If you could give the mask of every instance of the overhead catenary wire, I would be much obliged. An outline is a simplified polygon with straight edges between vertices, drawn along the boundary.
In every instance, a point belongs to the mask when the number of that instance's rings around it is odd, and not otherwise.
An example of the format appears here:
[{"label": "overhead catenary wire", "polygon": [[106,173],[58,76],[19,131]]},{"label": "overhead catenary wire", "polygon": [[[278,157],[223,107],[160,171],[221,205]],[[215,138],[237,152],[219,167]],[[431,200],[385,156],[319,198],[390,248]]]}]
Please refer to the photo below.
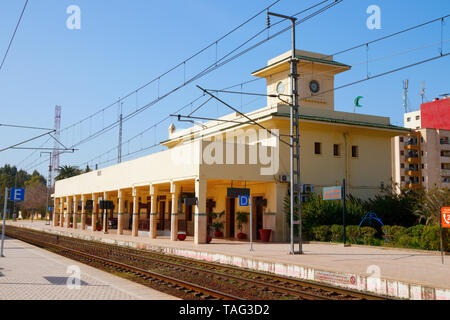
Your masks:
[{"label": "overhead catenary wire", "polygon": [[0,66],[0,72],[2,69],[8,54],[13,42],[17,31],[21,22],[26,8],[28,4],[29,0],[26,0],[23,8],[18,21],[15,27],[14,31],[10,40],[8,46],[1,63]]},{"label": "overhead catenary wire", "polygon": [[[431,20],[421,24],[408,28],[403,30],[374,40],[369,42],[365,42],[359,45],[351,47],[351,48],[339,51],[329,56],[331,56],[336,55],[356,49],[366,45],[368,43],[373,43],[384,40],[403,33],[413,30],[431,23],[443,19],[441,18],[446,18],[450,15],[447,15],[440,18]],[[257,78],[259,79],[253,79],[248,82],[250,82],[259,80],[262,78]],[[302,97],[302,99],[308,98],[306,97]],[[369,79],[365,79],[367,80],[371,79],[370,77]],[[376,59],[374,60],[378,60],[380,59]],[[311,96],[308,97],[312,97],[312,94]],[[359,82],[361,81],[360,79]]]},{"label": "overhead catenary wire", "polygon": [[226,38],[241,28],[260,15],[270,8],[277,4],[280,0],[276,0],[268,6],[263,9],[234,28],[225,34],[190,56],[186,59],[177,64],[161,74],[155,77],[151,80],[132,91],[110,104],[96,112],[60,130],[64,131],[73,127],[112,107],[118,103],[128,98],[134,94],[136,94],[141,90],[158,81],[159,82],[161,78],[178,68],[207,50]]},{"label": "overhead catenary wire", "polygon": [[[254,36],[223,56],[217,61],[222,61],[220,64],[214,63],[191,78],[184,83],[162,95],[158,95],[158,98],[150,102],[142,107],[127,115],[123,119],[124,122],[130,119],[177,91],[188,84],[192,83],[194,81],[232,61],[242,55],[279,35],[290,29],[286,28],[281,31],[257,44],[257,45],[245,50],[231,57],[224,61],[223,60],[252,40],[261,33],[258,33]],[[114,121],[102,129],[87,137],[73,144],[73,147],[87,142],[109,131],[118,125],[118,121]],[[338,0],[321,9],[317,12],[298,22],[300,23],[304,22],[322,12],[343,1],[344,0]],[[316,5],[297,13],[299,14],[318,6]],[[323,1],[320,3],[328,2],[329,1]]]},{"label": "overhead catenary wire", "polygon": [[[147,109],[163,99],[177,91],[186,85],[202,77],[210,72],[219,68],[255,48],[290,29],[286,28],[279,32],[249,48],[246,49],[225,60],[223,60],[255,38],[259,33],[252,37],[236,48],[221,57],[218,61],[223,61],[219,64],[215,63],[206,68],[181,85],[175,88],[170,91],[131,113],[123,117],[123,122],[127,121],[143,111]],[[109,131],[118,125],[118,121],[115,121],[102,129],[87,137],[79,141],[72,144],[72,148],[87,142]],[[314,13],[299,21],[297,24],[302,23],[323,12],[343,1],[344,0],[336,0],[330,4],[320,9]],[[301,14],[316,7],[331,0],[327,0],[319,3],[299,12],[295,15]],[[105,108],[97,112],[97,113],[104,112]],[[117,101],[110,105],[116,105]],[[88,117],[84,119],[90,119]],[[265,8],[261,13],[264,12]],[[134,93],[133,91],[130,95]]]}]

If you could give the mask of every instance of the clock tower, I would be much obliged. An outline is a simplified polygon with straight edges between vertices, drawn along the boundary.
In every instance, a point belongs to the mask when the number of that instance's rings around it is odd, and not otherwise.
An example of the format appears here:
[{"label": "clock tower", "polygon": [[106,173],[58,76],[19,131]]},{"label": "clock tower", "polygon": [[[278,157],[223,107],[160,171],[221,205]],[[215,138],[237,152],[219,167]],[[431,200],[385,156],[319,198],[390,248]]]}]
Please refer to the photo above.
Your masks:
[{"label": "clock tower", "polygon": [[[297,66],[299,77],[299,103],[300,107],[310,107],[330,110],[334,110],[334,78],[336,74],[349,70],[350,66],[334,61],[332,56],[311,52],[296,50],[296,56],[298,60]],[[286,104],[281,100],[292,102],[289,96],[291,92],[291,84],[289,75],[290,71],[290,64],[291,50],[283,54],[268,61],[267,66],[252,73],[253,76],[262,77],[266,78],[267,84],[267,94],[278,94],[281,99],[273,97],[267,97],[267,107],[273,107],[279,104]]]}]

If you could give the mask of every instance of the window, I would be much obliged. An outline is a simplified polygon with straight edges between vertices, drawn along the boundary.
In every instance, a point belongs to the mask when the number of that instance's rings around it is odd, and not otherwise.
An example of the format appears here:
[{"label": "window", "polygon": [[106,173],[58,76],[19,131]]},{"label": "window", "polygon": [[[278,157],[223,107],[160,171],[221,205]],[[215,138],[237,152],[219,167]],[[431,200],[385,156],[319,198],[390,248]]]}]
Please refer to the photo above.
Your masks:
[{"label": "window", "polygon": [[407,119],[407,122],[410,122],[411,120],[411,118],[409,116]]},{"label": "window", "polygon": [[422,169],[424,169],[424,164],[421,165]]},{"label": "window", "polygon": [[420,118],[420,116],[418,115],[414,118],[417,120],[421,119]]},{"label": "window", "polygon": [[404,163],[401,163],[400,167],[403,168],[404,168]]},{"label": "window", "polygon": [[338,144],[334,144],[333,147],[333,155],[336,156],[340,156],[340,145]]},{"label": "window", "polygon": [[405,176],[401,176],[401,181],[404,182],[405,182]]},{"label": "window", "polygon": [[422,177],[422,182],[426,181],[425,180],[423,176]]},{"label": "window", "polygon": [[358,148],[359,150],[358,146],[352,146],[352,156],[353,158],[357,158],[359,156],[359,152]]},{"label": "window", "polygon": [[404,142],[404,137],[400,137],[400,142],[404,143],[402,142]]},{"label": "window", "polygon": [[424,140],[422,136],[420,139],[423,144]]},{"label": "window", "polygon": [[317,155],[320,155],[321,153],[321,143],[317,142],[315,142],[314,145],[314,149],[315,151],[313,152]]},{"label": "window", "polygon": [[400,152],[401,157],[402,156],[404,155],[404,151],[402,149]]}]

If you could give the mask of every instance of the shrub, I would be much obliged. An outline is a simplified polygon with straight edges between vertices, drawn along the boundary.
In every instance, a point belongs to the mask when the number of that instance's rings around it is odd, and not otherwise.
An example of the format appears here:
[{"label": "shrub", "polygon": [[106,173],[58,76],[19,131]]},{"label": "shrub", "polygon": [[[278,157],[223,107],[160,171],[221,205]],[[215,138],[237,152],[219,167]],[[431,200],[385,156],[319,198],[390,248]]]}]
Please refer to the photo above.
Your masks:
[{"label": "shrub", "polygon": [[438,226],[426,226],[423,231],[422,236],[420,240],[420,247],[427,250],[440,250],[440,227]]},{"label": "shrub", "polygon": [[331,240],[335,242],[339,242],[343,241],[343,227],[342,225],[338,225],[334,224],[336,225],[332,225],[330,229],[331,233]]},{"label": "shrub", "polygon": [[410,237],[417,238],[421,238],[422,235],[425,228],[425,225],[420,225],[413,226],[406,229],[406,235],[407,233]]},{"label": "shrub", "polygon": [[320,241],[330,241],[331,235],[330,226],[323,225],[325,226],[321,226],[313,227],[312,231],[314,236],[314,239]]},{"label": "shrub", "polygon": [[382,229],[383,232],[386,233],[387,237],[387,242],[390,244],[394,244],[398,242],[400,237],[405,234],[406,230],[406,228],[401,226],[383,226]]},{"label": "shrub", "polygon": [[350,226],[346,226],[346,237],[348,242],[351,243],[357,243],[358,233],[358,226],[354,225],[348,225]]},{"label": "shrub", "polygon": [[359,242],[360,240],[363,244],[372,245],[370,244],[375,244],[376,242],[374,237],[377,232],[376,229],[375,229],[371,227],[361,227],[359,230]]}]

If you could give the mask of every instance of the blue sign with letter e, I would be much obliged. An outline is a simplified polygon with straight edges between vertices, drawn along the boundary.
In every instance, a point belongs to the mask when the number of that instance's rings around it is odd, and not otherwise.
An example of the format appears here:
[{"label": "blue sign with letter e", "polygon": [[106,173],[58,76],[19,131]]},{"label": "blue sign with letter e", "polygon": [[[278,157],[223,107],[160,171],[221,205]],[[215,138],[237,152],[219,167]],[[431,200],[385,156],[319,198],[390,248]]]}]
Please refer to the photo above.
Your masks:
[{"label": "blue sign with letter e", "polygon": [[25,193],[25,189],[23,188],[12,188],[11,191],[10,196],[10,200],[13,201],[24,201]]},{"label": "blue sign with letter e", "polygon": [[248,206],[249,206],[249,196],[242,195],[238,197],[239,201],[239,206],[243,207]]}]

